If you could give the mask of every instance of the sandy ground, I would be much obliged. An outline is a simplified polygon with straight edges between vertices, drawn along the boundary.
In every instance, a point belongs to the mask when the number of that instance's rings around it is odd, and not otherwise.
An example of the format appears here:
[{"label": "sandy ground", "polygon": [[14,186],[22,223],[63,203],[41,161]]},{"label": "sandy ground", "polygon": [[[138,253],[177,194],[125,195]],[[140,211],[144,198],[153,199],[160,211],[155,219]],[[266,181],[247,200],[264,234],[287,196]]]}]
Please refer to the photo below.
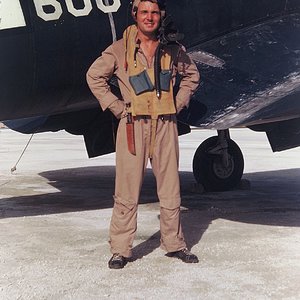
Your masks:
[{"label": "sandy ground", "polygon": [[4,129],[0,129],[0,299],[185,299],[300,299],[300,148],[273,154],[264,134],[241,129],[231,131],[231,136],[241,147],[245,160],[245,178],[251,182],[251,188],[219,193],[197,193],[191,169],[192,157],[199,143],[211,135],[212,131],[198,130],[189,135],[180,138],[181,149],[180,172],[182,191],[182,221],[187,243],[200,260],[199,264],[185,264],[178,260],[166,257],[159,247],[159,207],[155,191],[155,182],[150,169],[146,176],[139,208],[138,231],[136,236],[133,261],[121,270],[109,270],[107,265],[110,255],[107,239],[111,212],[114,183],[114,154],[88,160],[81,137],[71,136],[64,132],[36,134],[13,174],[9,171],[15,164],[29,137]]}]

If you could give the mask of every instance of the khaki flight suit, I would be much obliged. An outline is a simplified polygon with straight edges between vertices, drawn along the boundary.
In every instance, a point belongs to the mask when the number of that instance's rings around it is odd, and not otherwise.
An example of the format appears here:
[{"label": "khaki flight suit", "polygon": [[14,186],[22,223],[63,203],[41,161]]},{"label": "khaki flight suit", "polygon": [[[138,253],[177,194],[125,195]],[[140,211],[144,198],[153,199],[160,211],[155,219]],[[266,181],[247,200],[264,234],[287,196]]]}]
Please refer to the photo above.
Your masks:
[{"label": "khaki flight suit", "polygon": [[[155,136],[155,141],[151,141],[153,128],[151,116],[134,116],[134,123],[136,156],[128,152],[126,130],[126,117],[121,118],[124,113],[124,103],[131,103],[131,88],[125,66],[125,51],[123,38],[109,46],[91,66],[87,74],[87,81],[91,90],[99,102],[103,110],[109,108],[120,121],[118,129],[116,145],[116,174],[114,204],[110,227],[110,238],[111,252],[127,257],[132,256],[132,246],[137,227],[137,209],[140,192],[147,164],[149,160],[150,148],[151,143],[154,142],[154,147],[150,160],[157,185],[157,193],[160,203],[160,217],[161,247],[168,252],[178,251],[186,247],[180,221],[180,187],[178,169],[179,152],[176,114],[160,115],[157,120]],[[178,46],[172,68],[172,79],[175,83],[175,77],[178,72],[182,77],[175,100],[177,113],[190,102],[189,101],[199,82],[199,74],[197,68],[182,48]],[[123,99],[119,99],[111,92],[108,81],[114,74],[117,78]],[[137,54],[139,60],[147,66],[146,59],[140,49]]]}]

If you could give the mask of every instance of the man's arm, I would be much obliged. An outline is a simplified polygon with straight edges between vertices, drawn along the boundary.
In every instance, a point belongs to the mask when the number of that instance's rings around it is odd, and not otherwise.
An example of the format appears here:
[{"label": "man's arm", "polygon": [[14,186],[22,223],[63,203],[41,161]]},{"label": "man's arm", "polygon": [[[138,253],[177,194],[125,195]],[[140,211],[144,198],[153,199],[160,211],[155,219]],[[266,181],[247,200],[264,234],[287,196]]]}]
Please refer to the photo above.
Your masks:
[{"label": "man's arm", "polygon": [[200,80],[200,75],[198,70],[195,64],[182,47],[179,51],[177,58],[178,59],[177,64],[177,72],[181,75],[181,79],[178,92],[176,96],[176,103],[177,115],[184,107],[188,107],[191,97],[196,90],[199,84]]},{"label": "man's arm", "polygon": [[109,108],[112,113],[119,119],[124,109],[124,104],[122,100],[118,99],[118,97],[111,92],[111,89],[108,83],[115,71],[117,67],[116,63],[116,59],[113,52],[112,45],[106,49],[98,59],[96,59],[89,69],[86,75],[87,82],[90,89],[99,102],[101,107],[103,111]]}]

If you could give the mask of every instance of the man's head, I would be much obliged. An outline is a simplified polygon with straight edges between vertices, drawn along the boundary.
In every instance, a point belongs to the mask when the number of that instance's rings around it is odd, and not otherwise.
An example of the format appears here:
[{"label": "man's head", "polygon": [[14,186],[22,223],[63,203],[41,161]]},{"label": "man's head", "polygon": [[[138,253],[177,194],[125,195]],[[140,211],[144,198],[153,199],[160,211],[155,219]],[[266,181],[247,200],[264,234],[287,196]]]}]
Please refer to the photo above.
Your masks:
[{"label": "man's head", "polygon": [[165,13],[164,8],[161,1],[155,0],[134,0],[132,7],[132,14],[137,24],[139,31],[145,35],[151,35],[156,34],[161,24],[161,21]]},{"label": "man's head", "polygon": [[156,3],[158,6],[160,10],[161,16],[161,18],[164,18],[166,13],[165,10],[165,0],[132,0],[132,8],[131,12],[134,19],[136,22],[136,17],[138,9],[139,4],[142,2],[147,2]]}]

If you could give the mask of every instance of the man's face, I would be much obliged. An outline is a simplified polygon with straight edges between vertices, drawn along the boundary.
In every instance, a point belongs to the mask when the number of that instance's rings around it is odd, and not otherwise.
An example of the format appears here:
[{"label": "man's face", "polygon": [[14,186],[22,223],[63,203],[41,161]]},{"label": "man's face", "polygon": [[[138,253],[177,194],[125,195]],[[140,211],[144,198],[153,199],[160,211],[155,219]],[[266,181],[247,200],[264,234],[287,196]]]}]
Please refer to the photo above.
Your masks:
[{"label": "man's face", "polygon": [[153,34],[156,32],[160,25],[161,16],[159,7],[157,3],[153,3],[148,1],[144,1],[139,4],[136,17],[137,25],[139,29],[142,33],[146,35]]}]

